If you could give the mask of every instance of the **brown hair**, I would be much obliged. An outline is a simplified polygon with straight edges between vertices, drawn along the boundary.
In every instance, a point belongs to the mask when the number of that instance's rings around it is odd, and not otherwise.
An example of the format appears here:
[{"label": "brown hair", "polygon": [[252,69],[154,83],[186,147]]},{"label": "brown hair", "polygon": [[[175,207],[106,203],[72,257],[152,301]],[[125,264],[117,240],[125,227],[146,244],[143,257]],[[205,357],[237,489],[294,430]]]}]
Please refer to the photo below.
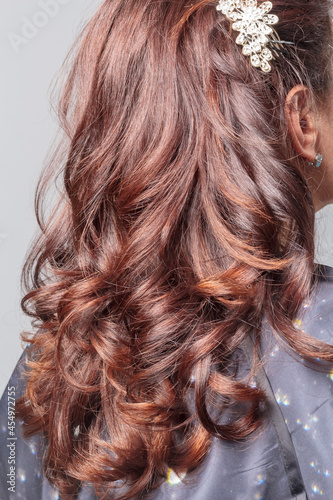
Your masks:
[{"label": "brown hair", "polygon": [[[26,437],[42,431],[48,441],[44,462],[45,476],[65,494],[75,495],[82,481],[93,483],[98,494],[117,498],[117,480],[125,480],[127,491],[120,497],[127,500],[154,487],[170,468],[181,471],[195,468],[207,454],[212,435],[235,440],[245,438],[261,425],[258,411],[263,394],[245,381],[238,381],[230,369],[230,357],[249,333],[259,336],[264,313],[276,334],[301,356],[333,361],[333,348],[297,331],[291,323],[303,300],[314,290],[314,206],[301,159],[295,158],[287,132],[284,109],[286,95],[295,84],[304,83],[317,103],[327,95],[331,80],[330,48],[331,32],[329,0],[275,0],[273,11],[281,20],[275,27],[282,41],[293,42],[277,48],[270,75],[252,67],[237,45],[229,22],[212,1],[108,0],[102,4],[82,32],[68,59],[70,66],[60,98],[58,112],[64,135],[36,189],[36,211],[41,231],[26,260],[22,275],[25,292],[21,308],[33,318],[34,334],[21,333],[23,341],[30,342],[26,394],[16,403]],[[243,401],[248,409],[227,425],[218,425],[208,407],[219,396],[224,408],[236,401]],[[62,179],[57,203],[46,218],[42,204],[54,173]],[[193,389],[195,407],[188,402]]]}]

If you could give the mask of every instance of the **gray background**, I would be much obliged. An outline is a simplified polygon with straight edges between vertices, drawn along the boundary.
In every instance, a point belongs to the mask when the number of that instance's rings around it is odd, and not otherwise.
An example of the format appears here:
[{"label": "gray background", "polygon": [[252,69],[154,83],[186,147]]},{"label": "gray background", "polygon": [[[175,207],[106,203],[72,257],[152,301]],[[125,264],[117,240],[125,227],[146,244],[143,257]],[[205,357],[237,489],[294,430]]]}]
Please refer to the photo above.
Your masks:
[{"label": "gray background", "polygon": [[[37,228],[33,211],[33,197],[37,179],[56,131],[56,124],[50,111],[49,98],[49,88],[52,79],[65,57],[81,26],[91,15],[101,0],[2,0],[0,5],[1,115],[0,136],[1,140],[0,199],[0,275],[1,279],[0,324],[1,331],[0,368],[0,395],[4,391],[6,384],[22,350],[19,335],[23,329],[29,329],[29,318],[25,318],[21,312],[19,304],[20,299],[19,278],[25,254]],[[331,205],[317,214],[317,261],[333,266],[333,211]],[[48,11],[54,13],[48,15],[42,5],[48,5]],[[22,34],[31,36],[25,37],[26,43],[19,38]]]}]

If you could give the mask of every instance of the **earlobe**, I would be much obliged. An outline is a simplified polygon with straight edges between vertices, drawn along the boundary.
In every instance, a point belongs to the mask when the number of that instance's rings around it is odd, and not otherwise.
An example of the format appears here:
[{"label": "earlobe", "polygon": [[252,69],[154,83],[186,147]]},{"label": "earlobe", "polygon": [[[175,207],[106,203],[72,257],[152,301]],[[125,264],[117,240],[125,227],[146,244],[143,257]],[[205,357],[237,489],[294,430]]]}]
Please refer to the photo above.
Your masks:
[{"label": "earlobe", "polygon": [[285,111],[288,127],[288,131],[294,148],[297,153],[309,161],[313,161],[316,155],[317,129],[315,117],[309,98],[309,92],[306,86],[298,85],[291,89],[287,96],[285,104]]}]

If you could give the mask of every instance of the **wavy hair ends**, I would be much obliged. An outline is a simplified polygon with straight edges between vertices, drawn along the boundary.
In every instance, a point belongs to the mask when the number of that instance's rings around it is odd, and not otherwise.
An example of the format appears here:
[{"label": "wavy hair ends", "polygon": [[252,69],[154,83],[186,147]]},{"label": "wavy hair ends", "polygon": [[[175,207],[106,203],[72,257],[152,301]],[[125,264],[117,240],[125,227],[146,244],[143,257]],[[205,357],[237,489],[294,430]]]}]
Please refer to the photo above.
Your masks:
[{"label": "wavy hair ends", "polygon": [[[36,194],[36,213],[41,230],[27,257],[22,274],[24,312],[33,318],[34,334],[22,333],[22,339],[30,343],[26,394],[16,402],[26,437],[42,432],[47,438],[44,461],[45,476],[65,495],[74,496],[83,482],[92,483],[98,495],[126,500],[142,494],[157,486],[171,468],[179,473],[199,466],[207,453],[212,435],[234,440],[245,439],[261,425],[260,404],[264,395],[245,381],[236,380],[231,364],[244,337],[253,332],[259,340],[264,313],[276,333],[299,355],[333,361],[332,348],[296,331],[291,323],[303,300],[314,290],[314,211],[310,190],[303,175],[300,161],[294,158],[283,111],[285,98],[290,88],[299,83],[307,84],[315,101],[324,99],[330,87],[329,41],[331,37],[330,1],[275,0],[273,12],[281,18],[276,28],[282,40],[294,42],[277,52],[269,75],[251,67],[234,40],[230,24],[211,1],[106,0],[84,28],[71,53],[57,111],[65,135],[39,183]],[[62,179],[57,205],[44,221],[42,203],[54,172]],[[239,403],[240,410],[232,424],[224,425],[216,415]]]}]

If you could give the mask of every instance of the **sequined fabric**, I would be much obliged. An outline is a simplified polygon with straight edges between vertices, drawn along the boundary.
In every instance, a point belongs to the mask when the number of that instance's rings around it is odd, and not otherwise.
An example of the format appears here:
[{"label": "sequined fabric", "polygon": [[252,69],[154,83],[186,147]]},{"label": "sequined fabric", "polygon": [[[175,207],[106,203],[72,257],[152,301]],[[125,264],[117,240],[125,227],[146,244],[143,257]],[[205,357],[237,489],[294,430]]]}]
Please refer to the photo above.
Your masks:
[{"label": "sequined fabric", "polygon": [[[315,499],[322,497],[333,500],[333,371],[316,371],[316,366],[290,355],[275,339],[268,325],[264,322],[262,336],[262,349],[265,361],[265,370],[293,441],[308,498]],[[179,477],[170,468],[165,483],[145,498],[153,500],[291,500],[292,498],[276,432],[269,420],[257,439],[241,444],[227,442],[214,438],[210,451],[201,467],[194,472]],[[8,466],[7,390],[0,400],[0,427],[1,431],[0,452],[0,500],[55,500],[60,498],[57,491],[52,488],[43,475],[41,437],[36,436],[28,440],[23,439],[20,432],[20,421],[16,422],[16,493],[8,491]],[[304,303],[293,323],[299,330],[328,343],[333,343],[333,268],[321,265],[322,277],[312,301]],[[27,353],[23,353],[8,383],[9,387],[15,385],[17,398],[24,389],[20,375],[20,365]],[[247,375],[249,368],[245,355],[239,353],[237,357],[237,368],[239,378]],[[91,486],[85,484],[78,495],[78,500],[93,500],[97,498]]]}]

